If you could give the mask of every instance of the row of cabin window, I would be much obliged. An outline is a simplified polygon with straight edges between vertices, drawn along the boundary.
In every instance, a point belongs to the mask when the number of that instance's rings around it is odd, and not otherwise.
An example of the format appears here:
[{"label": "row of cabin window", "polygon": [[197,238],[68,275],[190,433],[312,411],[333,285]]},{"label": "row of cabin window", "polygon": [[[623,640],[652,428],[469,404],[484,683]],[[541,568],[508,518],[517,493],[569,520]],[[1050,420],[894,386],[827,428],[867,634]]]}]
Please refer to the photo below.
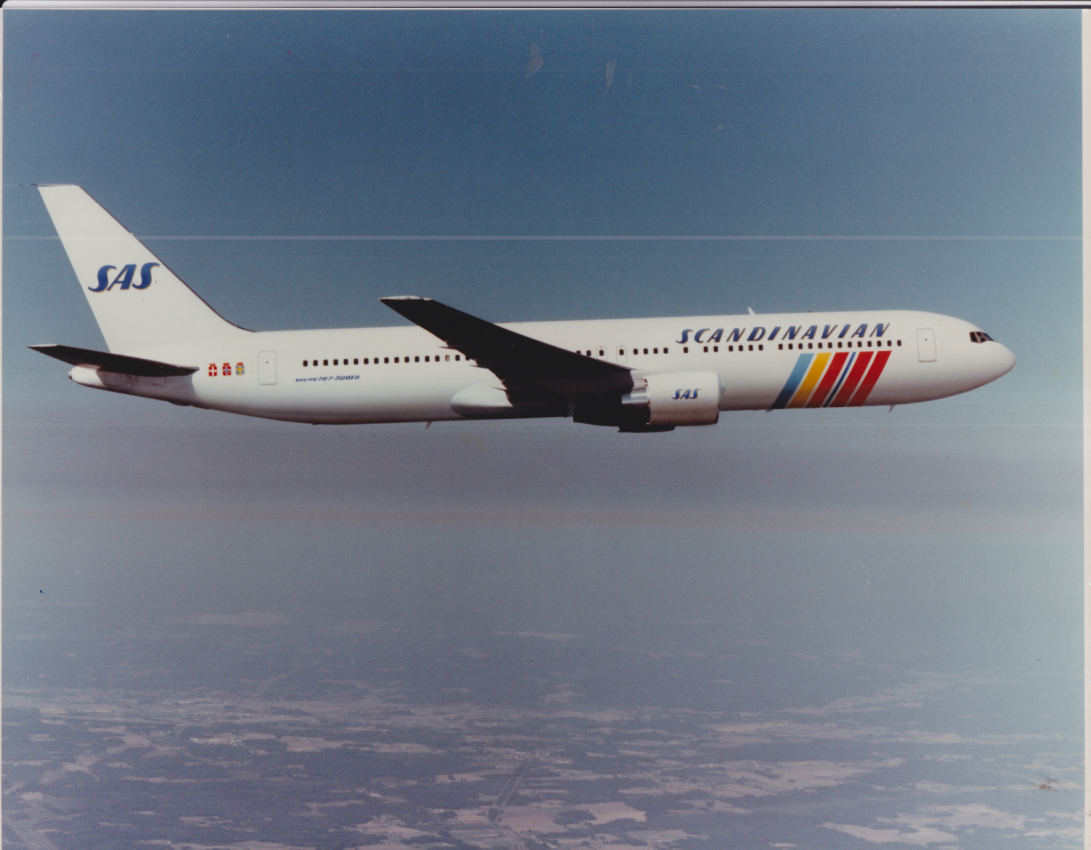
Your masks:
[{"label": "row of cabin window", "polygon": [[[886,340],[886,347],[894,347],[895,344],[893,340]],[[860,348],[865,347],[864,341],[856,341],[856,347]],[[878,339],[875,343],[875,347],[883,347],[883,341]],[[832,349],[834,346],[834,342],[827,342],[826,347]],[[812,349],[816,345],[812,342],[807,344],[808,349]],[[873,343],[870,340],[866,342],[866,347],[871,348]],[[902,340],[897,340],[896,344],[898,347],[902,346]],[[845,343],[849,349],[852,347],[852,341]],[[788,342],[787,346],[790,351],[793,347],[793,344]],[[823,346],[823,342],[818,342],[817,345],[820,350]],[[803,350],[803,343],[798,343],[798,349]],[[838,342],[836,348],[842,348],[842,343]],[[779,348],[783,350],[785,344],[779,344]]]},{"label": "row of cabin window", "polygon": [[[589,357],[592,357],[592,350],[581,351],[577,349],[576,354],[582,353]],[[642,352],[639,347],[630,349],[631,354],[638,355]],[[598,349],[598,357],[604,357],[606,352],[602,349]],[[625,348],[619,348],[618,351],[619,356],[625,356]],[[659,354],[659,348],[653,348],[650,353]],[[669,353],[669,348],[664,347],[662,353],[665,354]],[[643,348],[643,354],[649,354],[649,348]],[[687,347],[684,351],[688,351]]]},{"label": "row of cabin window", "polygon": [[[738,348],[739,353],[745,350],[754,351],[754,345],[744,346],[740,344]],[[801,351],[804,345],[802,342],[797,344],[787,343],[788,350],[792,350],[795,344]],[[837,342],[836,347],[841,348],[845,345],[852,348],[852,341],[847,343]],[[642,352],[640,348],[633,348],[629,351],[634,355],[638,355]],[[865,347],[864,341],[857,341],[856,346],[860,348]],[[730,353],[735,351],[735,345],[728,345],[727,349]],[[625,349],[619,348],[618,352],[619,356],[625,356]],[[886,340],[887,347],[894,347],[894,341]],[[719,346],[715,345],[711,348],[714,353],[719,353]],[[652,348],[650,353],[659,354],[659,348]],[[710,347],[706,345],[702,347],[704,353],[708,353]],[[604,349],[599,349],[598,353],[600,357],[605,356]],[[834,342],[830,342],[825,345],[830,349],[834,348]],[[882,347],[882,339],[875,342],[876,347]],[[682,350],[684,354],[689,352],[689,346],[684,346]],[[813,349],[816,343],[807,343],[808,349]],[[669,354],[669,348],[663,347],[663,354]],[[591,349],[584,352],[588,357],[592,356]],[[872,341],[867,341],[866,347],[872,348]],[[780,351],[786,346],[782,343],[777,346]],[[649,348],[643,348],[643,354],[649,354]],[[758,344],[757,349],[763,351],[763,344]],[[824,344],[818,341],[817,346],[821,349]],[[899,339],[896,344],[900,347],[903,343]]]},{"label": "row of cabin window", "polygon": [[[348,358],[333,358],[332,365],[336,366],[340,364],[349,365]],[[303,360],[302,366],[318,366],[318,360]],[[740,344],[737,350],[741,352],[745,350],[754,351],[754,346],[750,345],[745,348]],[[852,348],[852,342],[845,343],[837,342],[837,348],[842,348],[844,344]],[[641,351],[640,347],[631,349],[632,354],[639,355]],[[382,362],[388,365],[391,361],[391,357],[383,357]],[[369,365],[372,358],[363,358],[363,365]],[[735,351],[735,345],[728,345],[727,349],[730,353]],[[714,353],[719,353],[719,346],[715,345],[711,347]],[[424,362],[432,362],[431,356],[425,354]],[[354,358],[352,365],[360,365],[360,358]],[[329,359],[323,359],[322,366],[330,366]],[[421,362],[421,356],[413,356],[413,362]],[[396,364],[403,360],[399,357],[394,357],[392,361]],[[891,340],[887,340],[887,347],[893,347],[895,343]],[[864,341],[857,341],[857,348],[864,347]],[[652,348],[651,354],[659,354],[659,348]],[[451,355],[443,355],[444,361],[451,361]],[[598,353],[600,357],[605,356],[605,350],[599,349]],[[669,348],[664,346],[662,354],[669,354]],[[683,346],[683,353],[689,353],[689,346]],[[625,356],[625,349],[621,348],[618,356]],[[585,350],[585,356],[592,356],[592,350]],[[877,340],[875,345],[882,348],[882,340]],[[461,360],[461,355],[453,355],[456,362]],[[703,349],[704,353],[709,353],[709,346],[705,345]],[[807,343],[808,348],[813,350],[815,343]],[[433,362],[441,362],[440,356],[436,355]],[[793,343],[787,343],[788,350],[793,350]],[[758,351],[764,351],[763,344],[758,344]],[[872,341],[868,340],[866,344],[868,348],[872,348]],[[403,361],[408,364],[411,360],[407,355]],[[643,354],[649,354],[649,348],[643,348]],[[373,358],[374,364],[379,365],[379,358]],[[830,342],[825,345],[831,349],[835,346]],[[784,344],[780,343],[777,349],[784,350]],[[803,350],[803,343],[798,343],[799,350]],[[821,350],[823,342],[816,343]],[[901,346],[902,342],[898,339],[897,346]]]},{"label": "row of cabin window", "polygon": [[[380,358],[366,358],[362,358],[363,365],[380,365]],[[348,358],[333,358],[332,365],[350,365]],[[431,356],[426,355],[423,362],[442,362],[440,355]],[[303,367],[312,366],[316,367],[320,364],[318,360],[302,361]],[[407,356],[403,358],[393,357],[393,363],[403,362],[407,363],[411,362],[411,358]],[[381,362],[388,365],[391,361],[391,357],[384,357]],[[353,358],[352,365],[360,365],[361,358]],[[444,355],[442,361],[451,361],[452,355]],[[421,356],[413,356],[412,362],[421,362]],[[323,359],[321,365],[326,366],[331,365],[328,359]],[[454,361],[461,361],[461,355],[454,355]]]}]

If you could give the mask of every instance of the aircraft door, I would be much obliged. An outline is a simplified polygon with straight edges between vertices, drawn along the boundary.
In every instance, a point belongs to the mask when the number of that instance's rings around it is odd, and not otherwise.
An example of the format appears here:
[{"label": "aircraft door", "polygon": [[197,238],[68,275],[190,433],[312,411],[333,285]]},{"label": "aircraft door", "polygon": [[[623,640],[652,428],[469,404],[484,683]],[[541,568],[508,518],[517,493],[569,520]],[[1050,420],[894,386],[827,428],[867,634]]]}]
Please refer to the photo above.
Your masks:
[{"label": "aircraft door", "polygon": [[918,354],[920,362],[932,362],[936,361],[936,350],[935,335],[933,329],[922,328],[917,330]]},{"label": "aircraft door", "polygon": [[626,352],[627,350],[625,346],[616,346],[616,362],[620,364],[625,364],[627,361],[627,356]]},{"label": "aircraft door", "polygon": [[272,385],[277,383],[276,366],[276,351],[264,351],[258,353],[258,381],[259,385]]}]

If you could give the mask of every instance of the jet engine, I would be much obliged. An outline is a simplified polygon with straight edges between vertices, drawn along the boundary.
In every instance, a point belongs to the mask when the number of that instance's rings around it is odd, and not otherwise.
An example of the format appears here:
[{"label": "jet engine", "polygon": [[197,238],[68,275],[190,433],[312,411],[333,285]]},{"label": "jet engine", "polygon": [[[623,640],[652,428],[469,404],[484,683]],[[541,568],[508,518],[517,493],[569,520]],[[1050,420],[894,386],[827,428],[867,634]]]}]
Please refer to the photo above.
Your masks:
[{"label": "jet engine", "polygon": [[639,386],[622,396],[621,403],[626,407],[647,408],[649,412],[648,424],[652,426],[665,425],[696,425],[713,424],[718,421],[719,411],[720,381],[717,372],[704,371],[700,372],[677,372],[645,375],[644,386]]}]

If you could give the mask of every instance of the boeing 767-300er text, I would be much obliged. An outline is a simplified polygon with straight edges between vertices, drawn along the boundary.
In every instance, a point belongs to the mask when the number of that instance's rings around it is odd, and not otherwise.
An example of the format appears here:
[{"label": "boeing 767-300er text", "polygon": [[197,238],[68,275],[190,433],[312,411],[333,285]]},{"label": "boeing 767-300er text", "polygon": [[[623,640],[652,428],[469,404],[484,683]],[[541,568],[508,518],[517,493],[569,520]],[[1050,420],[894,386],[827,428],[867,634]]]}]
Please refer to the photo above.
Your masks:
[{"label": "boeing 767-300er text", "polygon": [[903,310],[492,324],[427,298],[395,297],[380,300],[418,327],[251,332],[224,320],[78,185],[38,187],[109,349],[108,353],[55,344],[31,347],[74,366],[68,377],[84,386],[245,415],[309,423],[365,423],[539,417],[556,416],[631,432],[668,431],[676,426],[714,424],[722,411],[908,404],[955,395],[991,382],[1014,368],[1014,354],[972,324],[949,316]]}]

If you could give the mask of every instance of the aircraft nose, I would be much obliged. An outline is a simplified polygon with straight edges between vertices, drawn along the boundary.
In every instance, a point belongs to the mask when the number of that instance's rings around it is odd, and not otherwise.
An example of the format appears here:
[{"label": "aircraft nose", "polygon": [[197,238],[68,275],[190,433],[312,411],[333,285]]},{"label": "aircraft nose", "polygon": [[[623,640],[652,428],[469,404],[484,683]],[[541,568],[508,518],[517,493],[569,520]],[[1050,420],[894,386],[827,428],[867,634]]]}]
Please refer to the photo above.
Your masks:
[{"label": "aircraft nose", "polygon": [[993,379],[998,378],[1012,370],[1016,363],[1016,358],[1012,351],[1000,343],[989,343],[992,349],[991,356],[992,364],[995,370],[995,374]]}]

